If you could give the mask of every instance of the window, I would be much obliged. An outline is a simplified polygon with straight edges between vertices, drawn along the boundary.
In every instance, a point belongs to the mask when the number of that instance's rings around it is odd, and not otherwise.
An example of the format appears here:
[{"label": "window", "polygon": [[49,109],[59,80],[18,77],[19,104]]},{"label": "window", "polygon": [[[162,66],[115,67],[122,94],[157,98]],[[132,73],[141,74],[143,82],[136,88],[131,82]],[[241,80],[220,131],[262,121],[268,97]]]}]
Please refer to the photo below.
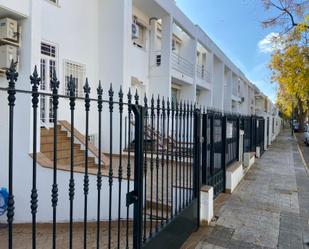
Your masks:
[{"label": "window", "polygon": [[83,88],[85,73],[85,66],[81,64],[70,61],[65,61],[64,65],[65,77],[65,93],[68,97],[70,95],[69,88],[69,83],[70,77],[72,74],[72,78],[75,84],[76,92],[76,96],[82,96],[83,94]]},{"label": "window", "polygon": [[138,17],[133,17],[132,31],[132,35],[133,45],[134,45],[141,48],[146,48],[146,39],[147,29],[146,25],[140,20],[136,18]]},{"label": "window", "polygon": [[[41,50],[40,71],[41,79],[40,90],[43,92],[47,93],[51,93],[51,87],[50,82],[52,78],[53,73],[57,66],[57,49],[55,45],[47,43],[48,42],[41,42]],[[46,125],[52,122],[53,122],[52,100],[51,97],[45,96],[41,96],[40,99],[40,114],[41,122],[45,124]]]},{"label": "window", "polygon": [[56,56],[56,47],[53,45],[43,42],[41,44],[41,54],[51,57],[55,58]]},{"label": "window", "polygon": [[56,62],[57,50],[55,45],[47,44],[49,43],[42,42],[41,45],[41,52],[40,69],[41,81],[40,90],[46,91],[50,91],[51,89],[49,84],[52,77],[53,72],[56,68]]},{"label": "window", "polygon": [[172,86],[171,93],[171,98],[175,103],[179,101],[180,97],[180,90],[173,87]]},{"label": "window", "polygon": [[177,54],[179,54],[181,47],[182,42],[180,38],[179,38],[174,34],[173,33],[172,44],[172,51],[173,51]]},{"label": "window", "polygon": [[172,50],[175,51],[176,49],[176,41],[174,40],[172,40]]}]

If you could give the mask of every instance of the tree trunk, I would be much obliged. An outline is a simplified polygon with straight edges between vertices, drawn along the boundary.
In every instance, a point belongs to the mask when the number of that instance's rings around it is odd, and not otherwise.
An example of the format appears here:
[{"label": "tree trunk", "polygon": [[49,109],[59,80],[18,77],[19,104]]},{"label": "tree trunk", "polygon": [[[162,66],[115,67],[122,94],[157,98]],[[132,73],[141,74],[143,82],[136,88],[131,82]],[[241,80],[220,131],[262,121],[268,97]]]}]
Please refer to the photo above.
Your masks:
[{"label": "tree trunk", "polygon": [[304,124],[306,116],[306,112],[305,112],[303,107],[303,103],[300,98],[296,97],[298,105],[297,119],[299,123],[299,131],[302,132],[304,131]]}]

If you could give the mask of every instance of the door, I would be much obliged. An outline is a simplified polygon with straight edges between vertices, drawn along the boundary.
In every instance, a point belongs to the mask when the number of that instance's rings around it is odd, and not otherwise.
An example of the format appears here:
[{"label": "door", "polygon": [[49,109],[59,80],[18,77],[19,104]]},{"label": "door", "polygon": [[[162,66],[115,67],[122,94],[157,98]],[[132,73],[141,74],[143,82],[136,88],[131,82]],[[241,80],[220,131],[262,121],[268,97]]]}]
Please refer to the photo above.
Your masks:
[{"label": "door", "polygon": [[[53,72],[56,68],[56,47],[45,43],[41,43],[41,55],[40,70],[41,80],[40,91],[44,93],[51,94],[52,92],[50,83],[52,76]],[[47,127],[53,122],[52,101],[51,97],[49,96],[45,96],[41,95],[40,98],[40,117],[41,125]]]}]

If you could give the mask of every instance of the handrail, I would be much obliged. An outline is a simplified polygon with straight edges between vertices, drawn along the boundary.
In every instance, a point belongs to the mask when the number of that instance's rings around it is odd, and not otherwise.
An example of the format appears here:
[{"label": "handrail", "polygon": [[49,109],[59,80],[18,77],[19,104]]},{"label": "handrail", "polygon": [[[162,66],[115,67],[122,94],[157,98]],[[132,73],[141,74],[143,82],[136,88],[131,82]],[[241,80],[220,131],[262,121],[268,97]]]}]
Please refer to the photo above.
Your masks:
[{"label": "handrail", "polygon": [[[75,128],[74,129],[74,138],[76,138],[81,144],[85,145],[86,141],[86,137]],[[97,159],[99,156],[99,152],[98,148],[94,145],[90,143],[88,145],[88,149]],[[58,123],[66,130],[72,134],[71,131],[71,126],[69,122],[65,120],[59,120]],[[105,166],[109,165],[109,162],[107,158],[104,153],[101,154],[103,165]]]},{"label": "handrail", "polygon": [[[146,124],[145,126],[146,130],[145,134],[147,138],[147,139],[151,139],[152,138],[161,142],[163,142],[158,144],[159,146],[162,150],[166,150],[169,144],[174,144],[176,148],[176,146],[193,145],[193,143],[188,142],[184,142],[173,139],[171,136],[163,137],[163,135],[154,127],[153,129],[150,125]],[[135,126],[135,122],[132,120],[129,122],[134,126]]]}]

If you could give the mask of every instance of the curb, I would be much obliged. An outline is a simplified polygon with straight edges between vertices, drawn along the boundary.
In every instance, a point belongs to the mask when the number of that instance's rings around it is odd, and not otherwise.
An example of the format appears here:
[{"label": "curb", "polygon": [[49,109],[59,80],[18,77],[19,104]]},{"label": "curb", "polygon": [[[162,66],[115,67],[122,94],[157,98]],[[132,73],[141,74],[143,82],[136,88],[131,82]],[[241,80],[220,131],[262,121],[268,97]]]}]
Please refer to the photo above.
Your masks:
[{"label": "curb", "polygon": [[298,150],[305,168],[307,176],[309,177],[309,167],[306,162],[304,158],[302,150],[301,150],[299,145],[298,142],[297,138],[295,134],[293,134],[294,136],[295,142],[296,140]]}]

